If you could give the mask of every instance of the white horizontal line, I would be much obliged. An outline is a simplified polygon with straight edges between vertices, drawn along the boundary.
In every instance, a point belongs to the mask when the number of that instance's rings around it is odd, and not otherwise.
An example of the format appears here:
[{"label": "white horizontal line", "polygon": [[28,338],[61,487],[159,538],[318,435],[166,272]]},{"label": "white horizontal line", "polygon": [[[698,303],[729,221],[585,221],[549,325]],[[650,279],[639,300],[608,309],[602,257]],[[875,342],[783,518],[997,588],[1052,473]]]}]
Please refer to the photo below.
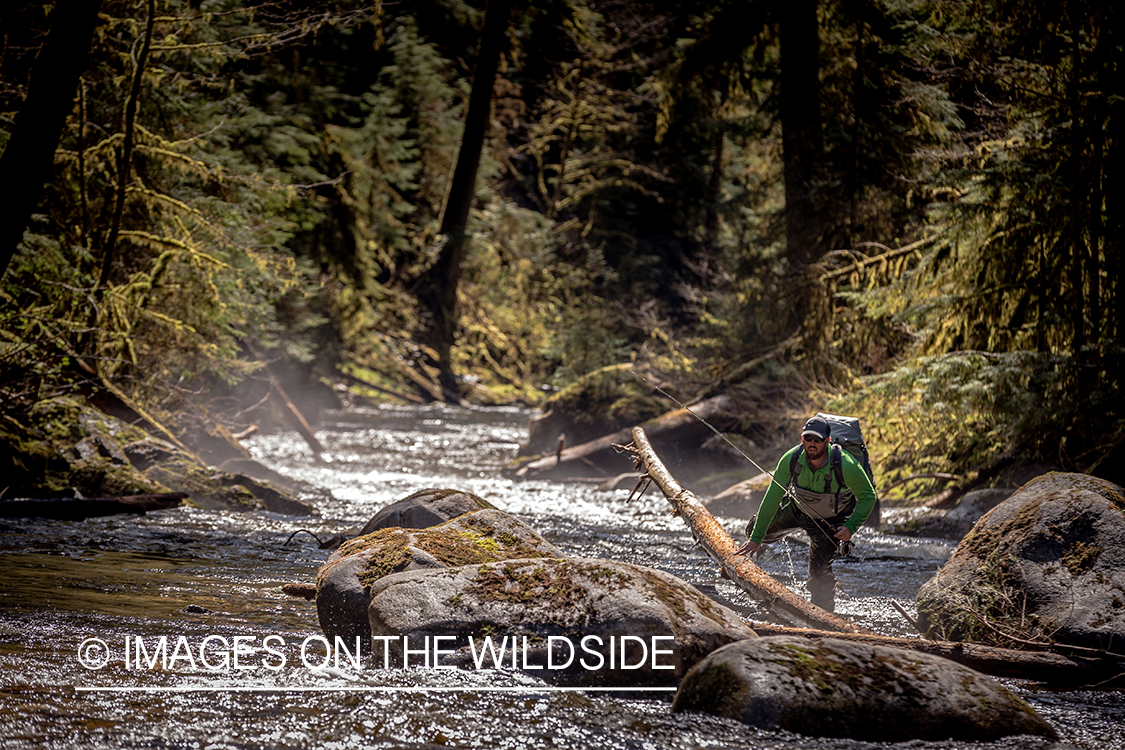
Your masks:
[{"label": "white horizontal line", "polygon": [[160,687],[95,687],[76,686],[76,692],[166,693],[217,692],[372,692],[399,693],[450,692],[514,693],[585,692],[589,691],[606,692],[671,692],[678,689],[674,687],[490,687],[486,686],[434,687],[360,686],[318,687],[222,687],[200,686]]}]

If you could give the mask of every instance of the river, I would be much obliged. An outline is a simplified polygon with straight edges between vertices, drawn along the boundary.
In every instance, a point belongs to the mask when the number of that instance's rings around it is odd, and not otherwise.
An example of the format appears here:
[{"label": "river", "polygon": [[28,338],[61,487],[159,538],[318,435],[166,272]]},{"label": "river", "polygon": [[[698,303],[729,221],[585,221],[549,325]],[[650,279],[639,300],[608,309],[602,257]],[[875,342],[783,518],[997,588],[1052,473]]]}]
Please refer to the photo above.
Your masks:
[{"label": "river", "polygon": [[[422,488],[451,487],[471,491],[532,525],[570,555],[621,560],[659,568],[681,577],[752,622],[767,616],[718,574],[656,489],[629,501],[628,490],[604,492],[587,483],[513,482],[500,473],[528,432],[526,409],[478,409],[438,406],[387,406],[327,414],[316,432],[327,451],[318,462],[296,434],[259,435],[247,442],[257,460],[293,478],[332,494],[312,493],[319,517],[302,517],[178,508],[137,517],[117,516],[81,521],[0,521],[0,748],[61,748],[572,748],[588,750],[680,748],[985,749],[1072,747],[1093,750],[1125,749],[1125,695],[1109,692],[1047,692],[1006,681],[1061,733],[1063,744],[1018,737],[988,744],[915,742],[896,745],[818,739],[758,730],[711,716],[671,714],[669,696],[644,699],[599,692],[552,691],[536,679],[506,671],[382,670],[341,662],[320,669],[315,604],[283,595],[281,584],[312,581],[327,555],[303,529],[323,538],[355,530],[381,507]],[[835,565],[843,590],[837,613],[886,635],[910,635],[910,628],[892,602],[912,610],[915,591],[953,551],[947,541],[897,537],[864,528],[852,556]],[[782,543],[763,564],[782,582],[803,593],[802,548]],[[723,524],[740,539],[743,519],[724,518]],[[165,664],[156,659],[163,638]]]}]

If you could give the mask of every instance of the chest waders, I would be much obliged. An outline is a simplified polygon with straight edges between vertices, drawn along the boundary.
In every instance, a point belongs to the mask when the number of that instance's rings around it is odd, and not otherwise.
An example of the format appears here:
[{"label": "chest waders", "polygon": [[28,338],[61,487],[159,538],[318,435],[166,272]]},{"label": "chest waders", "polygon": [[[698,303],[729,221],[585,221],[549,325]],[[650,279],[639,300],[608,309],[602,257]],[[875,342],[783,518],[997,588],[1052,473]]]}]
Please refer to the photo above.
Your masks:
[{"label": "chest waders", "polygon": [[[854,495],[843,483],[839,445],[830,448],[830,471],[826,474],[821,492],[798,487],[799,465],[795,465],[799,456],[796,451],[791,459],[790,481],[783,500],[763,539],[763,543],[772,543],[799,529],[804,530],[810,539],[808,574],[808,586],[811,603],[829,612],[834,612],[836,578],[832,569],[832,563],[837,553],[847,551],[847,545],[834,537],[836,530],[854,510],[857,502]],[[751,533],[757,516],[748,523],[747,534]],[[831,476],[836,475],[836,491],[831,490]]]}]

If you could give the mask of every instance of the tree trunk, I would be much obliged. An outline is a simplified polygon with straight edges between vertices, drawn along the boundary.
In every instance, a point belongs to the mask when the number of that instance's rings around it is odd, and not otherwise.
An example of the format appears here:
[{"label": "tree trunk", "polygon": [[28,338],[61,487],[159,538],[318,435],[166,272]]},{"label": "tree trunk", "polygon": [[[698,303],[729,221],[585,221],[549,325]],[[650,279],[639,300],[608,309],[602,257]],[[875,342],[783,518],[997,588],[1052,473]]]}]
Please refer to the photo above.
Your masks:
[{"label": "tree trunk", "polygon": [[418,299],[425,314],[429,316],[423,336],[423,342],[432,349],[442,387],[451,396],[457,395],[449,356],[456,335],[457,313],[457,292],[466,237],[466,229],[474,195],[477,172],[490,118],[492,92],[501,55],[506,45],[506,34],[513,0],[489,0],[487,7],[461,143],[442,214],[440,232],[445,238],[445,243],[419,289]]},{"label": "tree trunk", "polygon": [[[146,25],[140,50],[135,59],[135,68],[126,107],[123,124],[123,143],[118,161],[117,179],[114,204],[110,226],[104,243],[102,262],[95,294],[99,301],[104,293],[115,255],[132,164],[135,136],[135,121],[145,69],[153,35],[155,18],[155,0],[148,0]],[[96,310],[91,314],[96,318]]]},{"label": "tree trunk", "polygon": [[12,134],[0,159],[0,201],[4,208],[0,215],[0,278],[4,274],[22,238],[29,219],[42,197],[44,185],[52,179],[54,156],[67,116],[71,110],[78,82],[83,71],[98,18],[101,0],[59,0],[54,7],[51,29],[34,65],[26,99],[16,119]]},{"label": "tree trunk", "polygon": [[683,489],[666,469],[653,450],[643,429],[638,427],[633,430],[634,441],[647,472],[692,531],[694,537],[711,558],[719,564],[724,575],[775,615],[791,624],[825,630],[857,634],[878,635],[872,631],[853,624],[814,605],[793,593],[759,568],[750,558],[735,554],[736,544],[701,502],[690,491]]},{"label": "tree trunk", "polygon": [[0,502],[0,518],[40,518],[62,520],[76,520],[120,514],[134,514],[143,515],[148,511],[176,507],[189,496],[185,493],[165,493],[102,498],[14,499]]},{"label": "tree trunk", "polygon": [[1084,654],[1064,654],[1055,652],[1015,650],[968,643],[939,641],[916,638],[898,638],[886,636],[851,634],[775,626],[765,623],[750,623],[759,636],[785,635],[812,638],[835,638],[893,647],[940,656],[989,675],[1050,683],[1054,686],[1069,685],[1081,685],[1090,686],[1105,683],[1102,687],[1120,689],[1125,682],[1125,656],[1094,650]]},{"label": "tree trunk", "polygon": [[792,0],[779,6],[781,71],[780,78],[780,114],[782,126],[783,156],[786,209],[787,251],[792,267],[802,268],[823,254],[819,241],[823,226],[814,192],[817,167],[821,154],[821,130],[819,76],[819,45],[817,13],[817,0]]},{"label": "tree trunk", "polygon": [[712,153],[711,172],[708,190],[707,210],[705,219],[703,248],[705,257],[709,259],[713,257],[718,233],[719,215],[719,205],[721,197],[724,155],[724,145],[725,137],[721,124],[716,122],[712,136]]}]

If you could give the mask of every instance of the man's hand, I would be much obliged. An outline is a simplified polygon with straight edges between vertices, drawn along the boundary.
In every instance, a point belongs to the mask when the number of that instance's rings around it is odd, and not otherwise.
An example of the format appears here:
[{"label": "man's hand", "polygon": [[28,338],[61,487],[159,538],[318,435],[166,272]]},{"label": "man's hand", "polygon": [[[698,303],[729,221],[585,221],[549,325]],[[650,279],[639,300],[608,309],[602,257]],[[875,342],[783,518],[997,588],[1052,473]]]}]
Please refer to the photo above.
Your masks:
[{"label": "man's hand", "polygon": [[757,542],[748,540],[738,548],[734,553],[738,555],[746,555],[747,557],[751,557],[759,550],[761,545]]},{"label": "man's hand", "polygon": [[852,534],[849,529],[845,526],[841,526],[837,528],[834,537],[843,541],[848,541],[852,538]]}]

